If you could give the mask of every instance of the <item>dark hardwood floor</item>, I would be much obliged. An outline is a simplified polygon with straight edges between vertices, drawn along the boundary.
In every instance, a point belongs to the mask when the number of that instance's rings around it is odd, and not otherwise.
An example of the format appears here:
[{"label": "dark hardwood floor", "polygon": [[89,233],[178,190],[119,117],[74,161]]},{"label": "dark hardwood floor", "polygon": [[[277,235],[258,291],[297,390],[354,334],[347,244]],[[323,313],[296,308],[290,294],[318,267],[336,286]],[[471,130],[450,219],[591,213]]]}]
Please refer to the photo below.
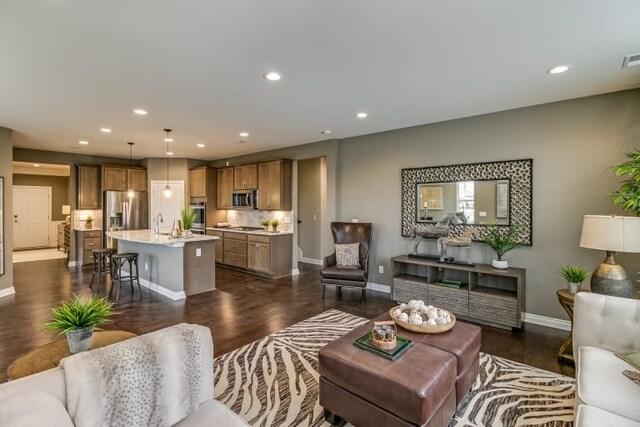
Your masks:
[{"label": "dark hardwood floor", "polygon": [[[120,329],[142,334],[181,322],[202,324],[212,329],[216,355],[220,355],[331,308],[337,309],[371,319],[393,306],[388,294],[370,291],[365,305],[361,302],[359,290],[343,289],[341,296],[329,287],[325,300],[320,299],[319,267],[300,263],[300,275],[273,280],[265,279],[217,267],[217,290],[193,296],[183,301],[173,301],[143,288],[142,298],[137,292],[132,296],[128,288],[124,286],[117,307],[119,314],[104,329]],[[50,318],[50,308],[75,293],[89,295],[90,269],[67,268],[64,260],[49,260],[14,264],[14,279],[15,295],[0,299],[0,382],[5,381],[7,367],[17,357],[30,350],[59,338],[54,332],[42,330],[42,324]],[[573,375],[573,369],[556,361],[557,348],[568,333],[534,325],[527,325],[526,330],[517,334],[483,326],[482,351],[566,375]]]}]

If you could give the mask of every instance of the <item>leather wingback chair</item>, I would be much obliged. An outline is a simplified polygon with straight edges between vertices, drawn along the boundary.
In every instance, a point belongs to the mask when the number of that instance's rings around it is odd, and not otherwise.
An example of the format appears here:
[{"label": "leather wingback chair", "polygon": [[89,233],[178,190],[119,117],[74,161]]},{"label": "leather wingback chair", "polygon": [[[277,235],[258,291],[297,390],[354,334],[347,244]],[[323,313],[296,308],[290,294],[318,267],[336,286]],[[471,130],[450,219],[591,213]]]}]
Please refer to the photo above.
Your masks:
[{"label": "leather wingback chair", "polygon": [[331,222],[331,229],[335,244],[340,244],[359,243],[359,266],[338,266],[335,252],[325,258],[324,266],[321,271],[322,298],[324,299],[326,285],[333,285],[337,286],[339,291],[342,286],[358,288],[362,289],[362,298],[366,301],[366,287],[368,279],[368,267],[371,244],[372,227],[371,223]]}]

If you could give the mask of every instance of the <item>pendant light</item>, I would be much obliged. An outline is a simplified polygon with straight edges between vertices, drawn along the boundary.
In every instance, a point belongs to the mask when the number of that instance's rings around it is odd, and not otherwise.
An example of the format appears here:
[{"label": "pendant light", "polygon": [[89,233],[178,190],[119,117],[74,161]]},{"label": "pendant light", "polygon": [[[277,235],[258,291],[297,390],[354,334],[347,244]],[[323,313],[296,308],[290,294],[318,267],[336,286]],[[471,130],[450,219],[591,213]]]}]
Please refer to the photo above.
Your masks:
[{"label": "pendant light", "polygon": [[169,142],[171,139],[169,135],[172,130],[170,129],[163,129],[166,133],[166,139],[165,137],[166,145],[166,185],[163,192],[164,197],[168,199],[172,196],[172,190],[169,184]]},{"label": "pendant light", "polygon": [[[134,197],[135,196],[135,192],[134,191],[130,186],[127,192],[127,195],[130,199]],[[130,148],[130,166],[132,166],[132,150],[134,143],[135,142],[127,142]],[[130,183],[129,183],[130,185],[132,184]]]}]

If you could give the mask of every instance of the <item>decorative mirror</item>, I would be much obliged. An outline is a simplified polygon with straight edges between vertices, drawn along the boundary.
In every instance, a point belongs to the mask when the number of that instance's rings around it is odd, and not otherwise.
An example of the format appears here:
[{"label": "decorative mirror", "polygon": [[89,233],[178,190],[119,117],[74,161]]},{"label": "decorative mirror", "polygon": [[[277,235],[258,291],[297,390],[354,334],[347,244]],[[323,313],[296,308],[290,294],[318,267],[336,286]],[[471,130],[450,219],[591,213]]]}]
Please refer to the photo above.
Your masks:
[{"label": "decorative mirror", "polygon": [[462,235],[466,229],[473,226],[479,230],[480,236],[478,240],[483,240],[487,225],[510,226],[519,225],[518,241],[524,245],[532,245],[532,179],[533,159],[522,160],[402,169],[402,236],[407,237],[412,236],[415,226],[430,227],[444,220],[449,222],[450,236],[458,237]]}]

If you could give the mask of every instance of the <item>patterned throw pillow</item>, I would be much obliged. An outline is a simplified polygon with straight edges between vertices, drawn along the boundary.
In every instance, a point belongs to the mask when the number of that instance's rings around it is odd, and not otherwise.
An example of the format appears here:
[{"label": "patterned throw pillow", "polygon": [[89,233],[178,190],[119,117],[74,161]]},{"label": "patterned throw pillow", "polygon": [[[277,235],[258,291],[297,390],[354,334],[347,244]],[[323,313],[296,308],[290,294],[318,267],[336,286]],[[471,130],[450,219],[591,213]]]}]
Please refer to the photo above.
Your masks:
[{"label": "patterned throw pillow", "polygon": [[335,244],[336,261],[338,266],[360,266],[359,257],[359,243],[353,243],[351,244]]}]

